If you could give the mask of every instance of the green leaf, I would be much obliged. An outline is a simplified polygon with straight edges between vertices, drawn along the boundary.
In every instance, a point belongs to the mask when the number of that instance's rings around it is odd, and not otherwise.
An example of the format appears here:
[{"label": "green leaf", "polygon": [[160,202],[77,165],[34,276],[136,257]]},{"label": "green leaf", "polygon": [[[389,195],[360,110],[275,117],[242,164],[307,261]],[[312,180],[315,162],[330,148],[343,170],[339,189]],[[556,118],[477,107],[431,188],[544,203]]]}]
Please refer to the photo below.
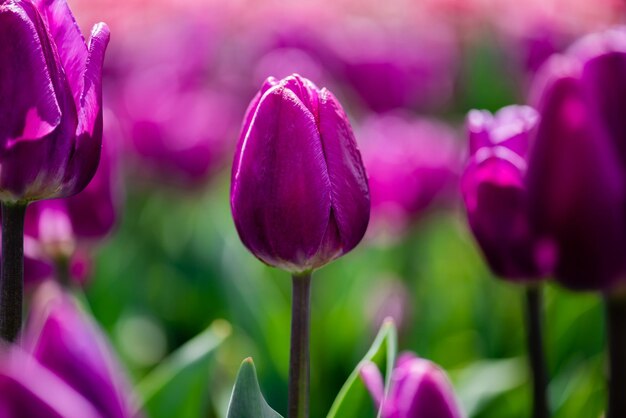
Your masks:
[{"label": "green leaf", "polygon": [[262,396],[258,382],[254,364],[251,358],[247,358],[243,362],[238,373],[228,408],[227,418],[282,418],[282,416],[276,412],[270,407]]},{"label": "green leaf", "polygon": [[389,383],[397,351],[397,339],[395,326],[392,320],[386,320],[382,326],[370,349],[352,373],[340,391],[331,408],[327,418],[360,418],[377,416],[373,401],[362,380],[358,374],[363,363],[369,361],[375,363],[379,368],[385,377],[385,387],[389,387]]},{"label": "green leaf", "polygon": [[137,388],[139,399],[144,401],[138,408],[145,410],[151,418],[196,418],[206,416],[209,397],[208,391],[212,361],[217,348],[231,334],[230,324],[223,320],[219,320],[214,322],[204,331],[185,344],[172,354],[140,382]]}]

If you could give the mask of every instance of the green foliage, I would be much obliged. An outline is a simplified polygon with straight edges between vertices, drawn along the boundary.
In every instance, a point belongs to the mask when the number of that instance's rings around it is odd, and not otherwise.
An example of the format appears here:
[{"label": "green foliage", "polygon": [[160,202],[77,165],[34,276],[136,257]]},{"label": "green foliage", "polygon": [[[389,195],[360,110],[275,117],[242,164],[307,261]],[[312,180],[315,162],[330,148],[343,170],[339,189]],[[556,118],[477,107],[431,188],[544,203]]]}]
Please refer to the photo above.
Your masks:
[{"label": "green foliage", "polygon": [[227,418],[282,418],[281,415],[274,411],[267,403],[263,397],[258,382],[255,367],[251,358],[247,358],[242,362],[233,390],[228,411]]},{"label": "green foliage", "polygon": [[216,351],[230,333],[230,326],[224,321],[218,321],[180,348],[166,359],[141,381],[137,388],[138,394],[143,401],[141,408],[145,410],[151,418],[167,418],[175,416],[181,418],[192,418],[206,416],[209,397],[209,387],[210,375]]},{"label": "green foliage", "polygon": [[366,362],[372,362],[377,365],[379,369],[383,371],[387,388],[390,379],[397,352],[397,338],[395,326],[391,320],[386,320],[382,326],[373,344],[364,357],[352,373],[340,391],[331,408],[327,418],[356,418],[373,417],[377,415],[374,409],[372,400],[359,374],[361,366]]}]

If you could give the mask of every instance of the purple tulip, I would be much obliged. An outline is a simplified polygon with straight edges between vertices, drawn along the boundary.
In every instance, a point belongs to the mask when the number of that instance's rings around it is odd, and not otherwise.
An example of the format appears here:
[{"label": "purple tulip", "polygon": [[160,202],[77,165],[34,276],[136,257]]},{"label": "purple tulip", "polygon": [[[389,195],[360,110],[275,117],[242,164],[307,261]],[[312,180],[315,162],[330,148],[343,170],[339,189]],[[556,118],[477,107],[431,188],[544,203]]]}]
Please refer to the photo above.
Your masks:
[{"label": "purple tulip", "polygon": [[70,297],[59,290],[53,282],[41,287],[35,297],[31,314],[24,336],[25,350],[44,367],[53,373],[85,398],[104,417],[119,418],[133,416],[129,391],[130,387],[103,334],[94,322],[87,317]]},{"label": "purple tulip", "polygon": [[391,375],[390,386],[387,390],[386,395],[382,376],[375,363],[367,362],[361,367],[360,374],[376,405],[381,411],[381,418],[459,418],[463,416],[455,398],[453,389],[444,371],[432,362],[418,357],[411,353],[405,353],[399,357]]},{"label": "purple tulip", "polygon": [[231,207],[237,231],[245,246],[263,262],[296,273],[311,271],[348,252],[356,246],[363,237],[369,220],[370,204],[368,185],[365,171],[350,124],[339,102],[326,88],[318,89],[312,82],[297,75],[280,80],[269,78],[251,103],[246,114],[233,165],[231,189]]},{"label": "purple tulip", "polygon": [[456,144],[455,132],[443,123],[426,119],[413,119],[403,114],[371,115],[362,125],[359,134],[362,139],[362,153],[369,177],[372,205],[372,223],[378,230],[381,226],[390,227],[395,236],[406,230],[411,221],[418,219],[424,212],[455,180],[459,166],[459,153]]},{"label": "purple tulip", "polygon": [[0,418],[104,418],[89,401],[57,375],[43,366],[35,359],[16,346],[3,353],[0,360]]},{"label": "purple tulip", "polygon": [[0,3],[0,57],[2,64],[0,71],[0,167],[0,199],[7,201],[28,201],[73,195],[84,189],[94,174],[99,161],[102,133],[101,77],[104,54],[109,38],[109,30],[103,22],[94,26],[91,38],[87,45],[65,0],[10,0]]},{"label": "purple tulip", "polygon": [[543,254],[546,250],[542,248],[530,226],[528,193],[525,183],[529,142],[540,117],[535,110],[526,106],[508,106],[492,116],[489,112],[473,110],[468,114],[467,125],[469,137],[470,157],[462,177],[462,190],[470,226],[474,235],[494,273],[505,278],[517,280],[535,280],[545,275],[550,262],[550,253]]},{"label": "purple tulip", "polygon": [[606,289],[612,286],[624,275],[625,265],[623,252],[626,247],[626,179],[624,175],[626,167],[626,121],[622,114],[626,104],[626,29],[617,29],[583,38],[564,55],[553,57],[542,70],[534,86],[541,117],[535,145],[530,159],[528,181],[532,220],[542,239],[554,254],[555,276],[564,286],[580,290]]}]

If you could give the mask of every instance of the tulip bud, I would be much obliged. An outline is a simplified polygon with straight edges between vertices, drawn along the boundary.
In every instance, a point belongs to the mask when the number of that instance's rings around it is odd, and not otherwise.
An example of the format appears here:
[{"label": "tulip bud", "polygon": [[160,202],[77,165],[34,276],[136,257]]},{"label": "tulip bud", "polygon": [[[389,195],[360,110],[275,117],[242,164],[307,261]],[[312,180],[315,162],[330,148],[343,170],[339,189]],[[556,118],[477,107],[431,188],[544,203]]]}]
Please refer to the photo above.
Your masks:
[{"label": "tulip bud", "polygon": [[352,250],[363,237],[369,220],[370,205],[368,185],[364,167],[351,127],[339,102],[327,89],[318,89],[312,82],[297,75],[280,80],[269,78],[248,108],[233,165],[231,189],[231,207],[237,231],[245,246],[263,262],[297,274],[313,270]]},{"label": "tulip bud", "polygon": [[101,76],[104,54],[109,38],[109,31],[106,25],[101,23],[94,26],[91,38],[86,44],[65,0],[8,0],[0,4],[0,100],[0,200],[7,202],[24,202],[72,195],[82,190],[93,176],[98,164],[102,133]]},{"label": "tulip bud", "polygon": [[385,397],[384,385],[382,376],[376,365],[370,362],[364,364],[360,371],[360,375],[371,394],[377,407],[381,409],[381,418],[459,418],[463,416],[458,405],[451,385],[444,371],[430,361],[418,357],[411,353],[405,353],[399,357],[391,375],[390,386]]},{"label": "tulip bud", "polygon": [[489,112],[473,110],[468,114],[467,125],[469,139],[470,157],[462,178],[462,190],[470,226],[474,235],[494,273],[505,278],[517,280],[530,280],[539,278],[545,274],[550,254],[542,254],[542,249],[532,231],[530,225],[528,209],[528,197],[525,182],[527,167],[526,158],[531,134],[536,127],[539,118],[535,110],[526,106],[508,106],[492,116]]},{"label": "tulip bud", "polygon": [[532,222],[544,241],[550,245],[555,255],[555,277],[567,287],[580,290],[594,290],[611,288],[624,274],[625,268],[623,253],[626,245],[626,124],[622,111],[626,105],[626,30],[618,29],[588,36],[579,41],[564,56],[556,56],[546,63],[536,81],[534,91],[541,117],[536,140],[529,164],[528,183]]}]

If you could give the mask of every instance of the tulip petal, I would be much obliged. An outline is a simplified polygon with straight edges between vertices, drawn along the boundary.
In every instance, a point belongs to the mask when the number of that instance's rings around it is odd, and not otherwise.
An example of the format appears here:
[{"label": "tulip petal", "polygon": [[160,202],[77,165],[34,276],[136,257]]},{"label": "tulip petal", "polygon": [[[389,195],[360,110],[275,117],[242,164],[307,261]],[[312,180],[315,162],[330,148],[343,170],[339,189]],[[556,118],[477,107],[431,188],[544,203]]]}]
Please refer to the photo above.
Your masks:
[{"label": "tulip petal", "polygon": [[548,82],[540,105],[542,119],[539,125],[536,140],[529,164],[528,181],[531,218],[537,229],[547,243],[555,248],[557,259],[555,275],[564,285],[574,289],[602,289],[608,287],[617,279],[624,264],[622,250],[626,244],[624,218],[624,186],[623,173],[613,147],[605,132],[597,126],[598,120],[589,110],[584,93],[584,87],[575,73],[570,76],[560,76]]},{"label": "tulip petal", "polygon": [[384,384],[382,375],[376,364],[370,361],[366,361],[361,367],[359,371],[360,376],[365,386],[374,400],[374,404],[378,410],[383,402],[384,394]]},{"label": "tulip petal", "polygon": [[88,52],[85,40],[74,18],[66,0],[35,0],[36,5],[48,27],[50,33],[56,45],[65,73],[74,96],[76,107],[79,107],[80,94],[82,91],[82,77],[88,57]]},{"label": "tulip petal", "polygon": [[54,198],[56,190],[50,190],[50,184],[54,185],[62,179],[73,142],[66,139],[73,137],[76,126],[76,115],[70,90],[59,62],[55,47],[51,44],[47,30],[38,12],[30,2],[8,2],[0,5],[0,57],[8,54],[10,58],[2,58],[4,63],[0,69],[0,106],[3,110],[0,120],[0,160],[1,168],[0,177],[3,199],[14,200],[27,195],[32,201],[43,195]]},{"label": "tulip petal", "polygon": [[294,93],[282,86],[275,86],[265,93],[250,124],[250,128],[241,142],[240,158],[234,162],[231,196],[231,206],[237,229],[244,244],[258,257],[266,263],[287,269],[304,271],[311,268],[310,262],[320,246],[328,225],[331,208],[330,183],[320,139],[313,116]]},{"label": "tulip petal", "polygon": [[20,418],[97,418],[102,417],[85,398],[55,375],[18,348],[14,348],[10,351],[3,353],[3,358],[0,364],[0,417]]},{"label": "tulip petal", "polygon": [[128,386],[100,330],[79,310],[74,302],[55,288],[44,288],[37,296],[25,338],[30,352],[39,362],[65,381],[93,404],[103,416],[125,418],[131,416],[126,391]]},{"label": "tulip petal", "polygon": [[322,89],[319,98],[319,128],[331,186],[331,201],[334,221],[337,225],[341,241],[343,253],[348,252],[358,244],[366,231],[369,220],[370,208],[369,188],[366,173],[356,141],[346,115],[336,98],[326,89]]},{"label": "tulip petal", "polygon": [[102,22],[93,27],[88,49],[89,53],[83,76],[79,110],[79,121],[77,129],[76,147],[68,165],[63,196],[67,197],[77,193],[84,189],[94,175],[97,168],[101,150],[103,126],[102,93],[102,71],[105,53],[110,37],[110,33],[107,25]]},{"label": "tulip petal", "polygon": [[612,140],[621,158],[622,162],[626,167],[626,125],[624,117],[624,109],[626,109],[626,51],[613,51],[594,58],[587,62],[582,72],[582,80],[590,101],[590,108],[596,111],[595,116],[607,127],[609,136]]},{"label": "tulip petal", "polygon": [[21,138],[38,139],[52,132],[61,123],[61,109],[55,94],[55,83],[49,70],[49,51],[43,51],[51,48],[46,39],[40,39],[40,35],[46,28],[36,27],[34,22],[38,22],[36,10],[29,4],[18,5],[13,2],[8,2],[0,5],[0,72],[0,143],[3,151]]}]

